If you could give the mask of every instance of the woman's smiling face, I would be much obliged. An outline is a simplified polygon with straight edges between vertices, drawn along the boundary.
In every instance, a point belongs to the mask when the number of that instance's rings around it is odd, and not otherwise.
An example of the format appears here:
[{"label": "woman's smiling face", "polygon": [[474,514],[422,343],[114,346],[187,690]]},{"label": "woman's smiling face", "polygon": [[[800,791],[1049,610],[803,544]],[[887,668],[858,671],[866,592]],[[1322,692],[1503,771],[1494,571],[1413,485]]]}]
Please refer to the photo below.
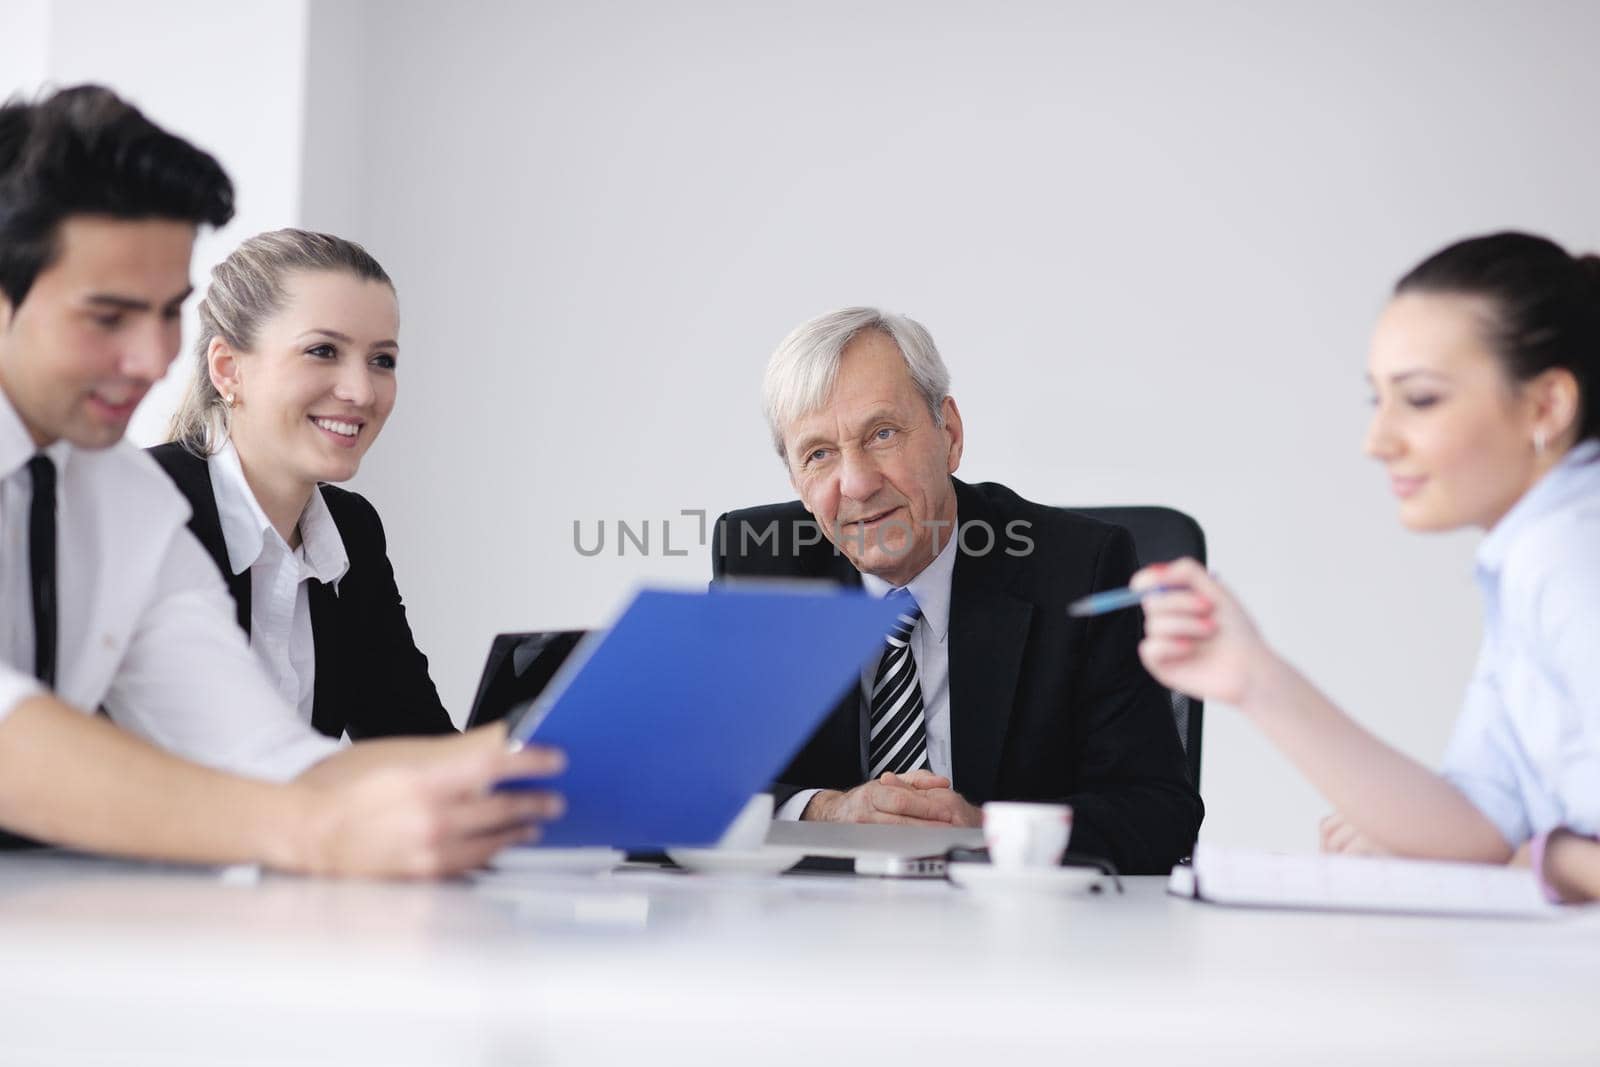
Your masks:
[{"label": "woman's smiling face", "polygon": [[[398,306],[390,286],[341,271],[301,271],[285,279],[283,308],[262,323],[251,351],[223,366],[213,362],[214,380],[222,394],[236,393],[229,432],[249,471],[276,481],[309,484],[344,481],[354,476],[365,453],[380,432],[396,401]],[[217,370],[233,370],[229,378],[218,378]]]},{"label": "woman's smiling face", "polygon": [[1369,358],[1369,380],[1374,392],[1374,409],[1364,449],[1386,466],[1404,525],[1418,531],[1494,526],[1549,466],[1535,445],[1538,408],[1528,391],[1510,378],[1485,336],[1493,311],[1481,297],[1409,292],[1392,299],[1377,324]]}]

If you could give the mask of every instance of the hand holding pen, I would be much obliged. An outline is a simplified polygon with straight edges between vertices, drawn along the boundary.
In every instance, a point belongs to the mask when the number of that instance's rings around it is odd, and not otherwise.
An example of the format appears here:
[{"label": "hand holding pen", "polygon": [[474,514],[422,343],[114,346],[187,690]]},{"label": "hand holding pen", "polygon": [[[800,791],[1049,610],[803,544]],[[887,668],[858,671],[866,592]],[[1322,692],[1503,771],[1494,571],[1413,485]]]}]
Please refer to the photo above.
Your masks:
[{"label": "hand holding pen", "polygon": [[1207,700],[1217,700],[1236,705],[1241,704],[1253,682],[1275,658],[1234,596],[1198,562],[1188,558],[1144,568],[1134,575],[1127,590],[1115,590],[1075,603],[1068,611],[1093,614],[1141,603],[1145,617],[1145,637],[1139,647],[1141,660],[1153,676],[1165,686]]},{"label": "hand holding pen", "polygon": [[1189,558],[1171,563],[1153,564],[1136,573],[1128,586],[1097,592],[1073,601],[1067,608],[1068,615],[1074,617],[1092,617],[1107,614],[1139,605],[1149,599],[1163,594],[1188,591],[1175,570],[1168,577],[1168,568],[1175,568],[1178,563],[1195,563]]}]

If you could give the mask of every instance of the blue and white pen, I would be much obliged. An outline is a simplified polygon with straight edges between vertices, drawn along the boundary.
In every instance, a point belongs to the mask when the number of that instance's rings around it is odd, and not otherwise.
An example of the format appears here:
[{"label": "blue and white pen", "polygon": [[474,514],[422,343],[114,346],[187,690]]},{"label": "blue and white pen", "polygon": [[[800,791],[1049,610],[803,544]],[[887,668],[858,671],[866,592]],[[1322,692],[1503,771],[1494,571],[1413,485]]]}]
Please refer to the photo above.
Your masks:
[{"label": "blue and white pen", "polygon": [[1097,616],[1137,605],[1146,597],[1187,588],[1183,586],[1167,585],[1157,585],[1140,590],[1127,587],[1099,592],[1072,602],[1067,609],[1068,616],[1079,617]]}]

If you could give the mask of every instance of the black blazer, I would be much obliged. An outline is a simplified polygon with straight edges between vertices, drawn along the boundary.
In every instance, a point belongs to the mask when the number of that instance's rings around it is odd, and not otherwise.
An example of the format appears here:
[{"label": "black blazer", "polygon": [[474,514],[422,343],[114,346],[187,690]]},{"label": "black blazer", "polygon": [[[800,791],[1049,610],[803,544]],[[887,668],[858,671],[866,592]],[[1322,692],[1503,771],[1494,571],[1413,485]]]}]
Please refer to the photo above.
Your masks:
[{"label": "black blazer", "polygon": [[[953,568],[948,644],[951,740],[954,786],[973,805],[992,800],[1064,801],[1075,807],[1071,849],[1111,859],[1123,873],[1163,874],[1191,852],[1203,815],[1201,798],[1189,783],[1167,692],[1150,677],[1136,657],[1143,626],[1140,612],[1126,611],[1088,619],[1070,618],[1067,604],[1091,592],[1124,585],[1136,568],[1132,538],[1123,528],[1024,500],[1002,485],[955,483],[959,524],[987,523],[995,545],[985,554],[982,530],[969,531]],[[723,514],[718,523],[713,548],[715,577],[751,576],[828,578],[859,587],[860,574],[820,533],[799,501]],[[858,684],[854,684],[773,787],[779,803],[801,788],[851,789],[865,781],[868,721]],[[1017,533],[1033,542],[1027,553]]]},{"label": "black blazer", "polygon": [[[429,676],[426,657],[416,648],[386,553],[386,539],[377,513],[361,495],[324,484],[320,489],[345,546],[350,565],[335,594],[332,585],[311,581],[308,591],[315,655],[313,728],[333,738],[348,732],[353,740],[393,735],[449,733],[455,729]],[[148,450],[189,500],[193,513],[188,526],[216,563],[235,601],[237,621],[248,635],[251,627],[251,585],[249,572],[232,574],[207,463],[177,444],[164,444]]]}]

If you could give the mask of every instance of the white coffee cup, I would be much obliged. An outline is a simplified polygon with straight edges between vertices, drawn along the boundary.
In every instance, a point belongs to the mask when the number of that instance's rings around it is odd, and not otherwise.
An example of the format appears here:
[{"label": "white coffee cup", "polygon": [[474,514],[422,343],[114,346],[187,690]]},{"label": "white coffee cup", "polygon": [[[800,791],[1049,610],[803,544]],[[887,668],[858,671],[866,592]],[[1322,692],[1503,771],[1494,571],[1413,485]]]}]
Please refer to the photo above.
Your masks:
[{"label": "white coffee cup", "polygon": [[1059,863],[1070,839],[1073,813],[1071,805],[1019,802],[990,802],[983,805],[983,829],[991,864],[997,868],[1010,869],[1053,866]]},{"label": "white coffee cup", "polygon": [[760,849],[765,842],[774,809],[774,797],[768,793],[758,793],[753,796],[730,824],[718,841],[717,848],[743,851]]}]

